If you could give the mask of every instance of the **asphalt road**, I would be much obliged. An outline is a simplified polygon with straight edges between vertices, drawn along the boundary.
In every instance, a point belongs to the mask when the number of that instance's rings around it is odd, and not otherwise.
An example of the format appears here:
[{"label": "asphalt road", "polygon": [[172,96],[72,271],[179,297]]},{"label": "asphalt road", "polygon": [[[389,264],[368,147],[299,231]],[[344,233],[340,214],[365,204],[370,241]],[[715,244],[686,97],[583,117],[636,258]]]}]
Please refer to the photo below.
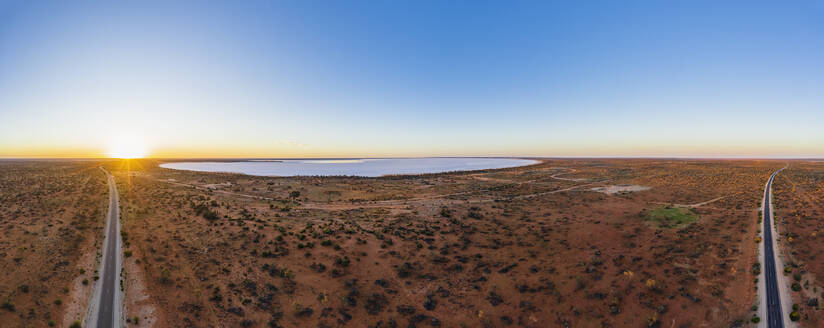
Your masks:
[{"label": "asphalt road", "polygon": [[118,229],[119,209],[119,200],[113,176],[104,170],[108,178],[109,190],[110,197],[109,204],[109,209],[107,217],[108,222],[107,227],[108,230],[105,242],[105,248],[103,262],[101,292],[97,308],[96,321],[96,327],[105,328],[119,326],[120,319],[114,319],[115,307],[117,306],[115,298],[116,288],[119,288],[118,284],[117,263],[118,248],[117,245],[119,233]]},{"label": "asphalt road", "polygon": [[780,274],[776,265],[773,238],[771,202],[771,187],[774,177],[782,170],[779,170],[771,175],[766,188],[765,196],[763,202],[763,213],[764,251],[765,281],[767,300],[767,327],[772,328],[784,328],[784,322],[782,314],[782,310],[777,275]]}]

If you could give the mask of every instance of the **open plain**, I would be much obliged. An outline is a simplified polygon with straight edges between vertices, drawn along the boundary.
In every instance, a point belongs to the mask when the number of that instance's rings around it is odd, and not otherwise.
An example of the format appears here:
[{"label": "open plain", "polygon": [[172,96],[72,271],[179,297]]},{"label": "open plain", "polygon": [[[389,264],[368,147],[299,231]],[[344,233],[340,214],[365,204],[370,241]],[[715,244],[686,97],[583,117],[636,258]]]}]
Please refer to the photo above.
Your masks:
[{"label": "open plain", "polygon": [[[368,177],[255,177],[235,174],[190,172],[158,168],[156,161],[144,160],[126,166],[112,164],[106,167],[115,175],[121,195],[126,274],[126,316],[132,321],[171,326],[321,327],[380,327],[433,326],[614,327],[643,326],[656,327],[745,326],[755,317],[758,213],[764,182],[784,162],[758,161],[641,160],[547,160],[537,165],[509,169],[412,176]],[[599,187],[617,191],[616,186],[641,186],[614,193],[597,192]]]},{"label": "open plain", "polygon": [[820,256],[824,255],[824,240],[821,235],[824,230],[824,161],[799,161],[793,163],[776,178],[774,188],[775,196],[775,217],[779,234],[778,239],[783,255],[789,260],[785,262],[787,267],[782,268],[785,276],[790,277],[793,302],[801,327],[821,327],[824,323],[824,313],[820,312],[822,296],[824,298],[824,263]]},{"label": "open plain", "polygon": [[[195,172],[160,168],[157,160],[99,161],[7,161],[2,163],[2,267],[6,275],[0,281],[0,320],[12,327],[67,326],[84,317],[100,258],[108,195],[102,166],[113,174],[120,196],[125,325],[139,327],[430,327],[753,327],[758,311],[757,285],[760,200],[766,179],[787,162],[702,160],[548,159],[534,165],[506,169],[372,178],[348,177],[259,177],[236,174]],[[817,304],[822,267],[817,262],[821,182],[821,163],[795,161],[777,177],[773,187],[779,246],[791,260],[786,274],[798,283],[793,288],[802,326],[815,327],[823,320]]]},{"label": "open plain", "polygon": [[44,327],[48,326],[67,327],[83,318],[93,282],[99,277],[96,272],[99,246],[102,241],[104,223],[103,218],[107,199],[106,178],[98,168],[99,161],[0,161],[0,274],[0,327]]}]

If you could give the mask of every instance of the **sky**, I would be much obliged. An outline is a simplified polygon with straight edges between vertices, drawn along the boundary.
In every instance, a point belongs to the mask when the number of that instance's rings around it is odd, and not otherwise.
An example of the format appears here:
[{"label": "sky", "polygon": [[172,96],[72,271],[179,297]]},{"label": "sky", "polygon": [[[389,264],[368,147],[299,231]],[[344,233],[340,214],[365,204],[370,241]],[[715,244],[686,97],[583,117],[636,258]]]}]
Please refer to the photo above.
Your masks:
[{"label": "sky", "polygon": [[824,157],[824,1],[228,1],[30,1],[0,0],[0,157],[102,157],[127,140],[144,146],[152,157],[406,157],[433,156],[662,157]]}]

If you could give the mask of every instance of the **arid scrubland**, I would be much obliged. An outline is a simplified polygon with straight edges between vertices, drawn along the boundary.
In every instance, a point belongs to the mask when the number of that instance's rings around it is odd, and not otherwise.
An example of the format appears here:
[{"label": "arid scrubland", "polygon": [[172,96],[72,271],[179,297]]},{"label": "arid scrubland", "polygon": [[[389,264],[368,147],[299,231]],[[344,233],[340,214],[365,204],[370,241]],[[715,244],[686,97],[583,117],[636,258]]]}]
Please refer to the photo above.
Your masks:
[{"label": "arid scrubland", "polygon": [[[768,161],[615,160],[549,160],[534,166],[489,171],[375,178],[337,177],[255,177],[242,175],[180,171],[158,168],[155,161],[143,160],[129,167],[111,164],[121,196],[128,318],[135,325],[218,327],[507,327],[722,327],[750,325],[756,299],[758,209],[767,177],[785,163]],[[599,192],[595,188],[626,185],[649,187],[631,192]]]},{"label": "arid scrubland", "polygon": [[824,256],[824,240],[822,234],[824,230],[824,162],[802,162],[792,162],[786,170],[776,177],[773,188],[774,192],[775,218],[778,223],[778,240],[783,254],[787,259],[784,274],[791,277],[791,291],[796,310],[800,316],[799,322],[802,327],[821,327],[824,323],[824,314],[821,310],[821,299],[824,295]]},{"label": "arid scrubland", "polygon": [[81,320],[91,283],[95,276],[97,250],[102,239],[103,217],[107,199],[106,181],[98,163],[83,161],[0,161],[0,274],[0,327],[67,327],[75,320]]}]

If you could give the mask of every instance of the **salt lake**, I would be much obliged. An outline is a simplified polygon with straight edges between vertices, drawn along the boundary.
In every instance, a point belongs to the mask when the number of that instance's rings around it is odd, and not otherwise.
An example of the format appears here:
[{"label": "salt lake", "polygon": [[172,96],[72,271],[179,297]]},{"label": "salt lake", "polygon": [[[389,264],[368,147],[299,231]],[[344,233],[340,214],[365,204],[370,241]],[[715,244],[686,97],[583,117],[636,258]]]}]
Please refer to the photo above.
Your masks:
[{"label": "salt lake", "polygon": [[277,160],[273,159],[215,162],[172,162],[160,164],[160,167],[172,169],[211,172],[225,172],[261,176],[353,176],[376,177],[388,175],[407,175],[505,168],[536,164],[536,160],[513,158],[384,158],[380,159],[337,159]]}]

